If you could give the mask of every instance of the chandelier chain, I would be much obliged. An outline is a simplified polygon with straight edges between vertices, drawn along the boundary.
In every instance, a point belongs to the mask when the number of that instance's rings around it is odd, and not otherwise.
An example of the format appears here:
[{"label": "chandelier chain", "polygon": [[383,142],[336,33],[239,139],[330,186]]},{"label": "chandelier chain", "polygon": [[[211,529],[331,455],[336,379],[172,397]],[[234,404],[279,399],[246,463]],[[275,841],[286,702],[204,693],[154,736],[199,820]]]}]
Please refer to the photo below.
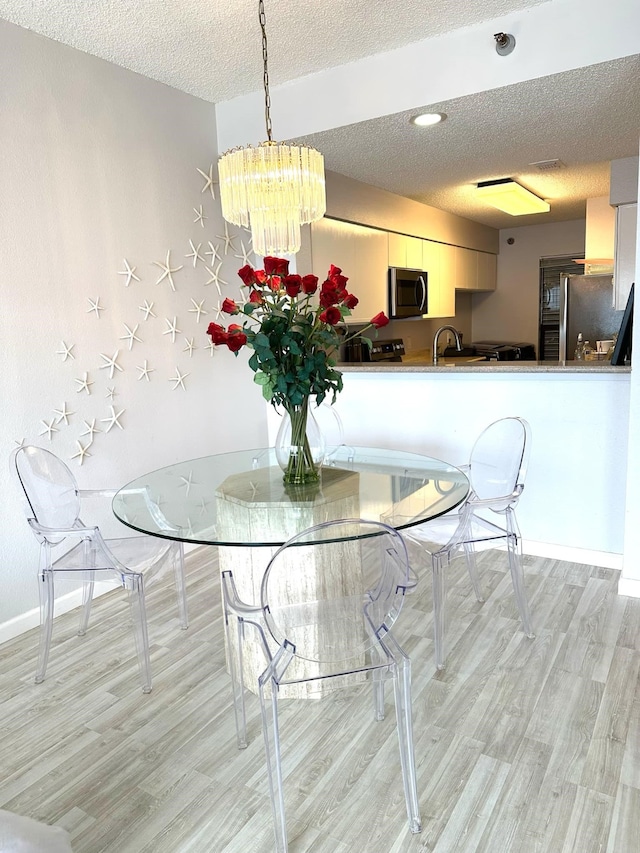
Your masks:
[{"label": "chandelier chain", "polygon": [[259,18],[262,36],[263,75],[263,81],[265,97],[265,122],[268,141],[272,143],[272,128],[270,112],[271,105],[269,87],[268,62],[268,54],[266,28],[266,20],[263,0],[259,0],[258,4]]}]

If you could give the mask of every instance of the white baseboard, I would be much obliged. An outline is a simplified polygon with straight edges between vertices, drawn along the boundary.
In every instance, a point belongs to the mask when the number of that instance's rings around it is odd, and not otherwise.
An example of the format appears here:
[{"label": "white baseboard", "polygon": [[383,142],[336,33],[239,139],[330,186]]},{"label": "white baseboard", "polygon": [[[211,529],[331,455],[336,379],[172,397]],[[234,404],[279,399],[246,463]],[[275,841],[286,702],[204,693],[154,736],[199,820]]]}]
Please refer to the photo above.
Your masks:
[{"label": "white baseboard", "polygon": [[550,543],[537,542],[523,539],[522,544],[524,553],[545,558],[578,563],[620,570],[622,569],[622,554],[585,549]]},{"label": "white baseboard", "polygon": [[636,598],[640,598],[640,579],[634,578],[628,578],[620,577],[618,585],[618,594]]},{"label": "white baseboard", "polygon": [[[38,607],[10,619],[0,625],[0,644],[12,639],[40,624],[40,615]],[[82,592],[80,588],[55,599],[55,615],[57,616],[79,607],[82,601]],[[97,582],[94,588],[94,598],[116,588],[113,583]],[[201,546],[195,544],[185,544],[184,549],[185,555]]]},{"label": "white baseboard", "polygon": [[[38,607],[17,616],[5,622],[0,625],[0,643],[6,642],[35,627],[40,625],[40,613]],[[55,616],[59,615],[79,607],[82,602],[82,589],[80,588],[55,599]],[[94,598],[116,588],[113,583],[97,582],[94,588]]]}]

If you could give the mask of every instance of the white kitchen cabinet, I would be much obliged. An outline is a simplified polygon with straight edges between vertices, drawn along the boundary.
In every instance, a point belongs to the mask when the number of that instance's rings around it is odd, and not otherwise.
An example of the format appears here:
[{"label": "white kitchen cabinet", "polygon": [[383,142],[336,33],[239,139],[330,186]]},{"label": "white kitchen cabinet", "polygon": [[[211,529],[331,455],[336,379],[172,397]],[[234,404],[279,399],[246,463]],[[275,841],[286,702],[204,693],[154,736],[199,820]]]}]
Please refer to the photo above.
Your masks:
[{"label": "white kitchen cabinet", "polygon": [[388,241],[386,232],[367,227],[325,218],[311,225],[312,270],[322,283],[331,264],[340,267],[348,278],[347,290],[357,297],[359,302],[349,317],[345,318],[347,323],[365,323],[382,310],[388,314]]},{"label": "white kitchen cabinet", "polygon": [[614,309],[623,310],[626,306],[631,285],[635,280],[637,219],[637,203],[620,205],[616,209],[615,247],[614,254]]},{"label": "white kitchen cabinet", "polygon": [[389,244],[388,259],[388,266],[409,269],[422,270],[422,245],[423,241],[420,238],[389,232],[388,237]]},{"label": "white kitchen cabinet", "polygon": [[477,252],[478,262],[477,291],[491,291],[496,289],[497,281],[497,256],[493,254],[485,252]]},{"label": "white kitchen cabinet", "polygon": [[461,290],[477,290],[478,280],[478,253],[470,249],[459,247],[455,247],[455,288]]},{"label": "white kitchen cabinet", "polygon": [[455,290],[453,280],[446,273],[443,262],[443,255],[448,247],[434,241],[422,240],[422,269],[426,271],[428,276],[428,312],[424,317],[453,317],[455,313]]}]

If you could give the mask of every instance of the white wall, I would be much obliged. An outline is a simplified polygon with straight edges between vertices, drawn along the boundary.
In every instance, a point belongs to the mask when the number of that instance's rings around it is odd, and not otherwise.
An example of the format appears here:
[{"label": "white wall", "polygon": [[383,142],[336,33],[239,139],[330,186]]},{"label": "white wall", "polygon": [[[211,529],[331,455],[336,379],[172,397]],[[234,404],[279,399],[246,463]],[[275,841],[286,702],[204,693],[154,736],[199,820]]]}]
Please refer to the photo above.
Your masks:
[{"label": "white wall", "polygon": [[[0,499],[0,624],[37,606],[37,545],[24,520],[14,483],[9,479],[7,459],[16,442],[36,443],[51,449],[69,464],[82,487],[118,486],[155,467],[221,450],[265,444],[266,420],[263,400],[241,355],[237,360],[227,351],[209,355],[205,332],[220,298],[201,262],[195,270],[187,257],[190,238],[205,252],[208,239],[220,247],[224,227],[217,200],[201,191],[205,182],[196,168],[206,171],[217,161],[214,106],[0,20],[0,150],[3,164],[0,170],[0,333],[2,344],[0,447],[5,472]],[[244,262],[222,250],[222,295],[237,293],[237,270]],[[96,435],[82,468],[72,457],[88,420],[104,430]],[[74,412],[49,443],[42,427],[64,403]],[[108,386],[117,389],[113,404],[124,428],[106,432],[101,419],[109,417]],[[152,262],[165,260],[169,249],[175,272],[175,294]],[[110,381],[101,353],[111,356],[118,349],[121,368]],[[122,338],[125,323],[139,330],[131,352]],[[191,300],[204,300],[209,314],[197,323]],[[142,279],[125,286],[124,257]],[[164,320],[175,316],[181,332],[173,344]],[[184,389],[171,390],[176,368],[187,375]],[[139,308],[147,298],[158,317],[146,320]],[[87,372],[92,393],[79,392],[76,380]],[[98,297],[104,309],[99,319],[89,310],[89,300]],[[62,341],[73,345],[74,360],[59,356]],[[146,361],[152,370],[148,384],[135,369]],[[194,222],[194,209],[203,204],[206,228]],[[189,358],[184,340],[193,338],[197,348]]]},{"label": "white wall", "polygon": [[[564,256],[581,257],[584,249],[585,220],[536,225],[500,230],[497,278],[497,290],[492,293],[473,295],[473,340],[509,340],[533,343],[538,349],[539,281],[539,262],[542,257]],[[514,239],[513,244],[509,245],[508,239]]]},{"label": "white wall", "polygon": [[[364,372],[354,368],[344,374],[344,389],[335,406],[345,427],[345,443],[404,449],[433,456],[458,465],[466,462],[474,440],[485,426],[501,417],[517,415],[529,420],[532,430],[532,448],[525,491],[517,513],[528,553],[620,568],[624,543],[624,506],[627,471],[627,421],[629,410],[630,374],[506,373],[477,373],[443,370],[437,373]],[[270,417],[270,432],[274,436],[278,419]]]}]

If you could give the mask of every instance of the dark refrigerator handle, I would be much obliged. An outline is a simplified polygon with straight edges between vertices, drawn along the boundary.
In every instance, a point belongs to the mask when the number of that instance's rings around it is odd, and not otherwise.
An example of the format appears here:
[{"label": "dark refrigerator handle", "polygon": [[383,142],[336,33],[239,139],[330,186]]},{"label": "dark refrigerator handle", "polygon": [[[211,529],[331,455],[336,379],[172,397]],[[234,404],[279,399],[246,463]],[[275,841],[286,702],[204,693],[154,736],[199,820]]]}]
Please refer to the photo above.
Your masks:
[{"label": "dark refrigerator handle", "polygon": [[568,287],[569,279],[568,275],[562,275],[560,279],[559,308],[559,361],[565,361],[569,357],[567,344],[568,314],[569,307],[568,302],[569,291]]}]

